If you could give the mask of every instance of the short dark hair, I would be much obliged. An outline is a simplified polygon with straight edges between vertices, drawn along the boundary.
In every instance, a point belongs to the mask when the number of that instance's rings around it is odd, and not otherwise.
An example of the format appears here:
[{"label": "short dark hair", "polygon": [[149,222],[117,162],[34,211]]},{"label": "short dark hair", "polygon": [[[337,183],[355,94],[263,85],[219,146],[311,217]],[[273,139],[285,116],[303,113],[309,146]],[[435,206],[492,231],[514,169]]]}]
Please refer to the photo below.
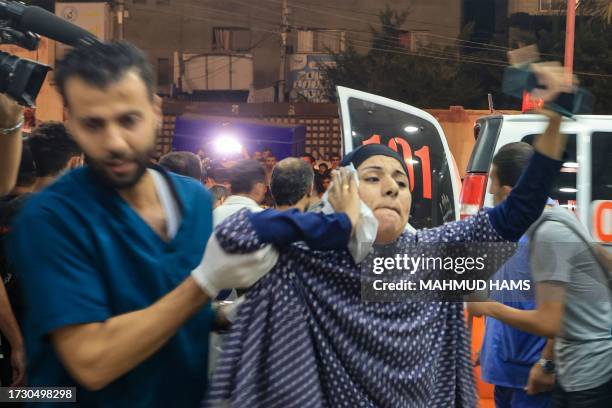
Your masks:
[{"label": "short dark hair", "polygon": [[271,153],[272,153],[272,149],[269,147],[264,147],[262,151],[262,152],[266,152],[267,151]]},{"label": "short dark hair", "polygon": [[334,159],[332,158],[338,157],[336,158],[341,159],[340,155],[337,153],[332,153],[330,156],[330,161]]},{"label": "short dark hair", "polygon": [[256,183],[265,183],[265,171],[261,164],[258,161],[250,159],[238,161],[231,169],[230,172],[229,180],[231,187],[232,194],[246,194],[250,193]]},{"label": "short dark hair", "polygon": [[276,205],[294,205],[308,193],[313,183],[314,175],[311,167],[301,159],[293,158],[287,158],[280,161],[274,168],[272,172],[270,189]]},{"label": "short dark hair", "polygon": [[229,193],[226,187],[222,185],[216,184],[209,188],[210,193],[214,196],[216,201],[220,200],[227,197]]},{"label": "short dark hair", "polygon": [[65,103],[67,103],[65,88],[68,79],[78,77],[87,83],[102,89],[121,79],[126,72],[134,69],[146,85],[150,97],[153,98],[154,90],[153,70],[144,53],[134,45],[124,41],[117,42],[99,43],[89,46],[83,46],[74,48],[66,54],[64,58],[56,64],[54,78],[58,89]]},{"label": "short dark hair", "polygon": [[36,167],[38,177],[54,176],[64,169],[71,158],[83,154],[77,143],[72,138],[63,124],[59,122],[45,122],[36,128],[31,134],[28,140],[29,144]]},{"label": "short dark hair", "polygon": [[184,151],[172,152],[162,156],[159,162],[160,165],[167,170],[181,175],[193,178],[197,180],[202,180],[202,166],[199,157],[192,152]]},{"label": "short dark hair", "polygon": [[326,163],[321,163],[320,165],[319,163],[319,168],[321,168],[321,166],[324,166],[326,170],[330,168],[329,167]]},{"label": "short dark hair", "polygon": [[308,153],[305,153],[299,156],[302,158],[307,157],[309,160],[311,164],[313,164],[317,161],[316,160],[312,155]]},{"label": "short dark hair", "polygon": [[33,185],[36,181],[37,172],[36,171],[36,167],[31,150],[29,146],[29,139],[24,139],[22,146],[22,151],[19,170],[16,183],[16,187],[29,187]]},{"label": "short dark hair", "polygon": [[496,168],[496,173],[499,180],[500,186],[505,186],[514,187],[520,177],[526,168],[534,151],[533,147],[527,143],[523,142],[514,142],[503,146],[496,154],[493,159],[492,163]]}]

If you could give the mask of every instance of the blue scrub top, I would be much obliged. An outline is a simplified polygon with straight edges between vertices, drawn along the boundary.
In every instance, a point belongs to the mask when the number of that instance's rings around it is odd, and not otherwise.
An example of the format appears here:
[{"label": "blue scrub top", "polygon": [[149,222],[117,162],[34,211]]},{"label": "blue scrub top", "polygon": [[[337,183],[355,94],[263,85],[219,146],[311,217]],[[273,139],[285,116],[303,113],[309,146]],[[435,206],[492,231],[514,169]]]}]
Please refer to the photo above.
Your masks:
[{"label": "blue scrub top", "polygon": [[[525,332],[514,328],[498,320],[487,317],[485,333],[480,356],[482,381],[499,386],[522,389],[526,386],[530,369],[540,358],[541,352],[546,343],[546,338]],[[523,310],[532,310],[536,308],[535,295],[535,284],[531,276],[529,261],[529,246],[527,238],[523,236],[519,241],[518,248],[515,254],[497,271],[492,280],[504,280],[508,281],[531,280],[531,293],[519,295],[510,291],[491,292],[491,298],[508,306]]]},{"label": "blue scrub top", "polygon": [[[71,172],[31,199],[15,221],[10,243],[10,253],[24,290],[26,308],[23,327],[28,359],[28,381],[30,386],[74,386],[75,382],[63,367],[49,340],[49,333],[68,325],[105,321],[111,317],[148,307],[179,285],[200,262],[212,227],[212,202],[210,194],[195,180],[158,170],[167,177],[179,201],[182,218],[176,237],[168,242],[162,240],[115,191],[98,180],[89,168],[85,167]],[[143,407],[159,406],[196,407],[203,397],[207,384],[208,339],[213,316],[212,308],[208,305],[183,325],[164,347],[138,366],[100,391],[87,391],[79,386],[76,399],[83,406]]]}]

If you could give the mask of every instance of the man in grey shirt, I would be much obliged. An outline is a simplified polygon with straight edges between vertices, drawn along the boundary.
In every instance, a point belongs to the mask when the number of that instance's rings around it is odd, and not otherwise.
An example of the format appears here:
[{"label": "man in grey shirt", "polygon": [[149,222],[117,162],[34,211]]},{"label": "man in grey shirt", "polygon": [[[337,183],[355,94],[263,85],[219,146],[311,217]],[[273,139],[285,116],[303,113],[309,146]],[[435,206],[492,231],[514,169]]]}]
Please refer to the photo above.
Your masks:
[{"label": "man in grey shirt", "polygon": [[612,338],[611,334],[612,318],[611,292],[609,287],[607,273],[585,241],[590,242],[589,234],[571,212],[559,207],[546,210],[544,214],[527,232],[532,243],[530,261],[533,278],[536,283],[536,293],[537,309],[532,311],[523,311],[495,302],[483,302],[470,309],[478,315],[490,316],[522,330],[554,339],[554,358],[556,367],[557,383],[553,392],[553,407],[586,408],[610,407],[612,402]]}]

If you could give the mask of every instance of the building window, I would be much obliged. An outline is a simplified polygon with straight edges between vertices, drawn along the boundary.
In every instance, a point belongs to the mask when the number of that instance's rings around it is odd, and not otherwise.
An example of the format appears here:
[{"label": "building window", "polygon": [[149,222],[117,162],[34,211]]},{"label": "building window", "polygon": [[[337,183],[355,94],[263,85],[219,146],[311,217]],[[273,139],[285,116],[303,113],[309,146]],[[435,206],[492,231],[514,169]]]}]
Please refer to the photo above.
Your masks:
[{"label": "building window", "polygon": [[170,65],[169,58],[159,58],[157,66],[157,80],[158,86],[163,87],[170,85]]},{"label": "building window", "polygon": [[552,12],[565,11],[567,8],[567,0],[539,0],[539,11],[548,11]]},{"label": "building window", "polygon": [[222,51],[247,52],[250,48],[250,41],[251,39],[250,30],[245,28],[219,27],[215,27],[213,30],[213,42],[212,46],[213,50]]},{"label": "building window", "polygon": [[413,30],[411,31],[404,31],[400,32],[399,37],[399,41],[401,46],[406,49],[412,52],[417,52],[424,47],[428,46],[430,42],[428,35],[428,31],[424,30]]},{"label": "building window", "polygon": [[345,32],[340,30],[302,30],[304,31],[298,31],[297,53],[329,53],[327,52],[338,53],[345,50]]}]

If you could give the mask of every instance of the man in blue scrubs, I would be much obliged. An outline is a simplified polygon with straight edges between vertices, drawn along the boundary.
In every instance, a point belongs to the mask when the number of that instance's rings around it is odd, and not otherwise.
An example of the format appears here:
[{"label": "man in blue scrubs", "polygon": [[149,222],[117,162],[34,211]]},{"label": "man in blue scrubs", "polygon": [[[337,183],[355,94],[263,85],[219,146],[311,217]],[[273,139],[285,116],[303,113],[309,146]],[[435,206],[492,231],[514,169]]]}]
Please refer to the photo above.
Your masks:
[{"label": "man in blue scrubs", "polygon": [[[555,374],[547,368],[552,365],[550,354],[550,346],[545,348],[547,342],[546,338],[519,330],[493,318],[486,318],[486,328],[480,358],[482,380],[495,386],[494,396],[497,408],[547,408],[551,402],[551,390],[555,380]],[[494,204],[497,205],[507,198],[528,164],[534,150],[528,143],[518,142],[502,146],[493,159],[490,175],[491,181],[490,193],[494,196]],[[524,235],[519,241],[517,252],[500,268],[492,279],[506,282],[527,280],[533,282],[529,261],[529,243]],[[515,294],[511,291],[500,290],[492,293],[490,297],[509,306],[523,310],[532,310],[536,308],[535,293],[531,292],[528,296]]]},{"label": "man in blue scrubs", "polygon": [[[74,49],[56,66],[55,79],[67,109],[69,130],[87,157],[88,166],[69,173],[30,200],[14,224],[10,250],[12,261],[23,282],[25,299],[24,331],[28,361],[28,382],[30,386],[77,386],[77,402],[82,406],[143,407],[193,407],[198,405],[206,389],[208,340],[213,317],[209,302],[223,288],[250,286],[273,266],[279,254],[269,247],[248,255],[228,256],[215,245],[209,245],[203,257],[212,226],[212,201],[209,193],[195,180],[169,173],[158,167],[148,168],[149,156],[155,146],[156,131],[161,122],[160,100],[154,95],[152,70],[141,51],[126,43],[98,44],[91,49]],[[329,222],[331,235],[350,234],[351,222],[344,213]]]}]

